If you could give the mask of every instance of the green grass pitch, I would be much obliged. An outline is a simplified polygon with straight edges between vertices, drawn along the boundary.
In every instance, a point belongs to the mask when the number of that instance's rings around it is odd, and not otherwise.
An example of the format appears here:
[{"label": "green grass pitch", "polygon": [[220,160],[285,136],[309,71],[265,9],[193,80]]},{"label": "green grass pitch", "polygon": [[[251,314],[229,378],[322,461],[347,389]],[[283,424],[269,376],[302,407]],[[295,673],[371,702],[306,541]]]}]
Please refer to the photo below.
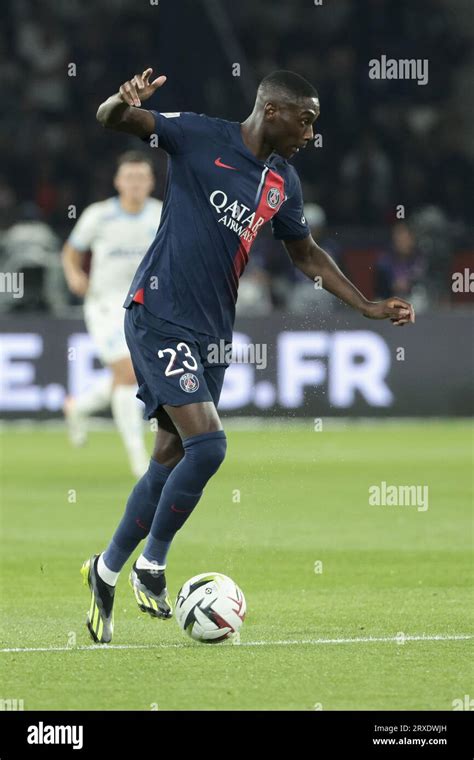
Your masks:
[{"label": "green grass pitch", "polygon": [[[92,647],[84,623],[90,597],[78,573],[83,559],[104,548],[117,523],[132,484],[118,434],[111,430],[92,432],[87,446],[78,451],[70,449],[63,429],[6,427],[2,431],[1,699],[23,699],[24,709],[153,710],[316,710],[452,710],[453,701],[473,693],[471,595],[472,430],[466,421],[346,425],[315,432],[310,420],[306,425],[243,430],[229,425],[227,459],[207,487],[199,506],[176,538],[168,558],[167,581],[172,600],[185,579],[205,571],[220,571],[233,577],[245,593],[248,609],[239,644],[202,645],[184,636],[174,620],[156,621],[139,612],[128,584],[129,562],[119,580],[116,598],[114,648]],[[384,481],[389,484],[429,486],[429,507],[423,512],[415,506],[370,506],[367,489]]]}]

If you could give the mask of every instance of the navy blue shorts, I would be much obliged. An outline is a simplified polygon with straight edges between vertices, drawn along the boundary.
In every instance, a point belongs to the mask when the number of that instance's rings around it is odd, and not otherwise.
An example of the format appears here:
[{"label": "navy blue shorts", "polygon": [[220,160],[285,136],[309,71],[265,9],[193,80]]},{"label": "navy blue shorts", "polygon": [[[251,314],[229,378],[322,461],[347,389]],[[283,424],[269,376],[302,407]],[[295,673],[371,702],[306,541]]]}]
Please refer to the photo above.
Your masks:
[{"label": "navy blue shorts", "polygon": [[198,402],[213,401],[217,408],[228,363],[209,363],[207,358],[209,354],[209,347],[218,343],[218,339],[169,322],[159,318],[147,311],[143,305],[133,302],[126,310],[124,325],[126,338],[139,388],[136,396],[145,403],[145,419],[156,417],[156,413],[161,405],[179,406]]}]

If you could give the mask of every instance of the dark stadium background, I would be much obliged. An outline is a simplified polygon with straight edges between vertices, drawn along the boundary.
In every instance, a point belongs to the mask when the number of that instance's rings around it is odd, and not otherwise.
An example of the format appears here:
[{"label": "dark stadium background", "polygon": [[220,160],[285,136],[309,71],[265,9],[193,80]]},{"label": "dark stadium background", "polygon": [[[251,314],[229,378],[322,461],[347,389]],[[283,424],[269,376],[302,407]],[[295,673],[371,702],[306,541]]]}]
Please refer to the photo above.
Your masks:
[{"label": "dark stadium background", "polygon": [[[314,236],[369,298],[386,297],[394,292],[413,301],[420,319],[409,338],[412,362],[409,386],[394,377],[402,403],[376,409],[357,393],[353,405],[333,409],[334,413],[467,414],[472,406],[469,373],[473,355],[467,347],[459,363],[453,362],[453,333],[465,347],[471,345],[473,293],[468,284],[473,265],[473,104],[472,27],[469,2],[434,0],[341,0],[317,5],[309,0],[221,2],[214,0],[160,0],[156,4],[129,0],[97,0],[93,3],[23,1],[5,6],[1,33],[3,114],[1,118],[0,223],[0,261],[4,272],[25,270],[25,297],[16,299],[1,291],[2,332],[13,335],[32,328],[26,321],[33,313],[39,332],[47,336],[34,365],[47,387],[65,383],[64,345],[47,345],[59,318],[81,319],[80,303],[66,291],[59,264],[60,249],[75,221],[68,212],[73,206],[78,216],[88,204],[114,194],[111,181],[116,156],[129,147],[141,147],[138,140],[102,129],[95,120],[96,107],[126,79],[149,66],[169,79],[149,105],[163,111],[189,110],[241,121],[251,110],[257,84],[268,72],[283,68],[297,71],[318,87],[322,114],[315,127],[323,146],[312,147],[293,160],[302,180],[307,213]],[[265,319],[271,333],[286,329],[287,317],[293,330],[374,329],[332,298],[315,301],[312,286],[291,265],[283,248],[265,228],[253,246],[250,264],[241,282],[237,327],[244,335],[265,334]],[[372,80],[367,76],[370,59],[386,57],[429,59],[429,83],[421,86],[412,80]],[[392,271],[394,225],[406,233],[405,221],[409,223],[409,259],[402,291]],[[420,407],[413,376],[428,382],[435,372],[439,394]],[[262,389],[263,404],[234,406],[234,412],[272,413],[272,390]],[[12,386],[6,384],[0,403],[6,416],[20,416],[29,410],[8,400]],[[166,156],[156,150],[157,194],[162,197],[166,173]],[[312,414],[325,399],[326,390],[310,394],[300,411]],[[52,402],[40,405],[42,417],[59,414],[60,389]],[[400,336],[384,325],[382,332],[389,351],[399,346]],[[453,274],[467,272],[462,289],[453,288]],[[428,345],[434,349],[422,361],[420,348]],[[397,220],[397,208],[403,204],[406,220]]]}]

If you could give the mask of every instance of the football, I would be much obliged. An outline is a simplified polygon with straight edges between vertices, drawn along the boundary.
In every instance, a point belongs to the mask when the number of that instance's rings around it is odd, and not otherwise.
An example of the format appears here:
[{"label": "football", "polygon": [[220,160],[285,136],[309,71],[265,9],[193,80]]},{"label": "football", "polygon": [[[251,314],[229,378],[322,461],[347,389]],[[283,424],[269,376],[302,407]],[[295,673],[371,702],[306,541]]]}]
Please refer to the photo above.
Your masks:
[{"label": "football", "polygon": [[224,574],[216,572],[210,572],[197,575],[186,581],[178,592],[175,608],[176,619],[180,628],[188,634],[194,640],[206,643],[215,643],[234,638],[241,628],[246,614],[246,602],[243,592],[233,580]]}]

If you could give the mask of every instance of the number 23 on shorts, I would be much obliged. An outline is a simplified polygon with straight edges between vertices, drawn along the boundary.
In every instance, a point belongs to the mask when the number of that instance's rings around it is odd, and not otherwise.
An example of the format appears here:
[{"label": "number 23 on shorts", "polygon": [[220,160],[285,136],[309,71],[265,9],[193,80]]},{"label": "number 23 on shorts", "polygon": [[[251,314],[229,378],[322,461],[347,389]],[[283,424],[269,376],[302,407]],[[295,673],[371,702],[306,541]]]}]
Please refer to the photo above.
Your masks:
[{"label": "number 23 on shorts", "polygon": [[[179,342],[176,347],[176,349],[170,348],[160,349],[157,353],[159,358],[165,358],[165,354],[169,354],[170,358],[167,366],[165,370],[165,376],[169,377],[183,373],[185,369],[195,371],[199,368],[196,360],[193,356],[189,347],[185,342]],[[173,368],[177,360],[181,360],[183,367]],[[177,353],[181,354],[179,357]]]}]

